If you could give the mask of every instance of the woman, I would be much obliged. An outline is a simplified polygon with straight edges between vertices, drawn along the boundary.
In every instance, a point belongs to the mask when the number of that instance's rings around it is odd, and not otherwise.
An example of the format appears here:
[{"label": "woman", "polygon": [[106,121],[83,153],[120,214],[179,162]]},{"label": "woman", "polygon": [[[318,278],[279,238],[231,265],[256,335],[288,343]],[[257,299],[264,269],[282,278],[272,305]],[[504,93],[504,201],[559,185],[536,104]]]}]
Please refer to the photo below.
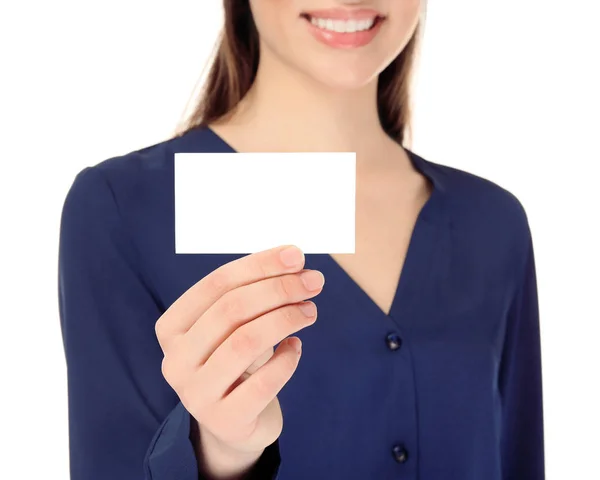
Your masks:
[{"label": "woman", "polygon": [[[71,475],[74,480],[277,478],[281,480],[332,479],[441,479],[544,479],[541,366],[536,278],[531,234],[525,212],[517,198],[488,180],[426,160],[404,147],[409,121],[409,86],[422,10],[419,0],[249,0],[225,0],[225,31],[203,95],[186,128],[171,139],[86,168],[78,174],[66,198],[62,216],[59,271],[60,309],[69,380]],[[291,245],[249,255],[174,255],[173,156],[185,152],[311,151],[353,151],[357,153],[356,255],[304,255]],[[311,195],[308,189],[289,195]]]}]

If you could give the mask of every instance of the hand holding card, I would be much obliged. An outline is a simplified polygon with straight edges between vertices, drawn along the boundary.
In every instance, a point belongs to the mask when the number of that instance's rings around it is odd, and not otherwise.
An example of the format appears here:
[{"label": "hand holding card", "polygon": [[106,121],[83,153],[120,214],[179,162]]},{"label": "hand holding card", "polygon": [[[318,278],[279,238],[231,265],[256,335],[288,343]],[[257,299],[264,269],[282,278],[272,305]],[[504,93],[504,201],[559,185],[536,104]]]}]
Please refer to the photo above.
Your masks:
[{"label": "hand holding card", "polygon": [[[195,446],[203,463],[203,471],[215,476],[233,475],[255,463],[266,447],[274,442],[282,431],[283,419],[277,395],[296,370],[301,352],[301,340],[290,335],[314,323],[317,315],[315,303],[303,301],[322,292],[324,276],[316,270],[304,270],[304,254],[295,246],[284,246],[243,257],[225,264],[202,279],[180,296],[156,323],[156,333],[164,353],[163,376],[176,392],[187,410],[197,420]],[[278,343],[274,353],[272,347]]]}]

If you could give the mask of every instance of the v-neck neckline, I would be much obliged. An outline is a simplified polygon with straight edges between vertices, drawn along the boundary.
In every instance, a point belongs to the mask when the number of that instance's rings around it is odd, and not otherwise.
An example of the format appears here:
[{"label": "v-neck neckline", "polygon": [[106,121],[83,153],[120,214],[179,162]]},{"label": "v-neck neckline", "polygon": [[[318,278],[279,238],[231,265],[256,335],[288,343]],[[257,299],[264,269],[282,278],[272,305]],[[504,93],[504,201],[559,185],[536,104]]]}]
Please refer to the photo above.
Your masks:
[{"label": "v-neck neckline", "polygon": [[418,295],[419,287],[424,287],[424,282],[432,267],[432,260],[434,256],[434,249],[439,238],[437,229],[444,225],[446,220],[443,200],[444,186],[425,160],[405,148],[408,156],[414,167],[431,182],[432,188],[429,197],[419,211],[411,233],[408,246],[388,312],[384,311],[344,268],[329,254],[312,254],[307,262],[310,268],[322,268],[327,270],[332,280],[339,283],[341,289],[349,296],[354,296],[354,300],[363,307],[371,311],[375,315],[388,319],[397,320],[406,316]]},{"label": "v-neck neckline", "polygon": [[[350,295],[361,306],[371,311],[373,315],[397,321],[407,315],[419,294],[420,288],[425,288],[424,284],[431,269],[437,239],[441,238],[439,229],[445,227],[449,222],[444,198],[446,190],[441,171],[435,168],[434,164],[427,161],[407,148],[403,147],[414,168],[431,182],[432,188],[429,197],[421,208],[414,223],[405,257],[388,313],[384,311],[330,254],[306,254],[305,268],[325,270],[327,278],[339,285],[345,296]],[[235,148],[208,126],[193,128],[189,133],[200,133],[204,130],[209,135],[213,136],[226,150],[237,153]]]}]

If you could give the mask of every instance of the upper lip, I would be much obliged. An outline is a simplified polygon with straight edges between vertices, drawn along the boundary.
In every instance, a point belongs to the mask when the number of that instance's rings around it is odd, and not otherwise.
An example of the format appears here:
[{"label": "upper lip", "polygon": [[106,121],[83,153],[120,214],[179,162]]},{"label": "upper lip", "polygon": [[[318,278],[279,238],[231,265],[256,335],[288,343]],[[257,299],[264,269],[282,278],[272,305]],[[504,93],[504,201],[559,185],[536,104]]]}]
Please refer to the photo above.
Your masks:
[{"label": "upper lip", "polygon": [[332,8],[328,9],[316,10],[303,12],[304,15],[314,18],[319,18],[337,20],[366,20],[384,16],[381,13],[372,9],[358,9],[352,10],[340,8]]}]

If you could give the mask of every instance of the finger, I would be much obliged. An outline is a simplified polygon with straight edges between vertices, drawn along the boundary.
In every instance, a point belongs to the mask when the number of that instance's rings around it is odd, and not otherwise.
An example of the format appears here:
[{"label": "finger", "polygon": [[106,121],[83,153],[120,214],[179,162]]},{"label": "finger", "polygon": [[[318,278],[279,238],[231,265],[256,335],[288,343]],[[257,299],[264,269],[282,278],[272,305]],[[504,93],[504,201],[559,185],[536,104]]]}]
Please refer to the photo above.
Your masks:
[{"label": "finger", "polygon": [[277,395],[293,375],[297,368],[300,357],[301,341],[296,337],[290,337],[279,345],[271,359],[255,373],[237,387],[219,403],[219,410],[230,417],[229,421],[234,425],[244,425],[254,421]]},{"label": "finger", "polygon": [[[187,362],[190,367],[199,366],[206,361],[215,350],[238,328],[268,312],[287,304],[293,304],[318,295],[322,289],[324,278],[319,271],[305,271],[301,273],[284,275],[264,280],[229,291],[210,307],[196,322],[181,339],[181,344],[188,355]],[[306,275],[316,277],[317,281],[315,290],[308,289],[302,278]]]},{"label": "finger", "polygon": [[172,336],[185,333],[204,312],[217,300],[228,291],[238,287],[274,276],[296,272],[303,268],[305,259],[303,253],[298,247],[291,245],[286,245],[251,254],[227,263],[221,266],[204,277],[191,287],[175,301],[156,323],[156,333],[161,346],[166,339]]},{"label": "finger", "polygon": [[255,360],[251,366],[246,369],[242,374],[227,390],[223,396],[227,395],[232,391],[240,384],[248,378],[267,362],[267,361],[271,359],[274,353],[274,348],[270,348],[263,353],[260,357]]},{"label": "finger", "polygon": [[307,307],[308,316],[302,310],[299,305],[288,305],[272,311],[239,328],[219,346],[200,369],[198,373],[202,376],[202,384],[211,386],[211,395],[215,395],[214,401],[218,401],[224,396],[231,386],[264,352],[290,335],[316,322],[317,311],[314,302],[306,302],[301,305]]}]

